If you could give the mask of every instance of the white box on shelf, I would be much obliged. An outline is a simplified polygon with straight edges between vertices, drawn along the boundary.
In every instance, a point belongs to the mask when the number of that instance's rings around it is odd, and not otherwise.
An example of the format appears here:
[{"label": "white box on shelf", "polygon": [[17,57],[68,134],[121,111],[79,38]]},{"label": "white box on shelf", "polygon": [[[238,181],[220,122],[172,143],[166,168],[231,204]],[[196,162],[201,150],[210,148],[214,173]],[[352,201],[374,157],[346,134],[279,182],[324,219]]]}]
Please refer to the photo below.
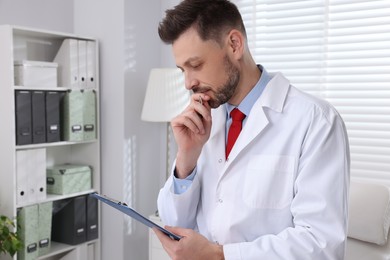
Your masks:
[{"label": "white box on shelf", "polygon": [[46,88],[50,88],[57,87],[57,72],[58,64],[53,62],[34,61],[26,60],[20,61],[14,61],[14,77],[15,85],[20,86],[33,87]]}]

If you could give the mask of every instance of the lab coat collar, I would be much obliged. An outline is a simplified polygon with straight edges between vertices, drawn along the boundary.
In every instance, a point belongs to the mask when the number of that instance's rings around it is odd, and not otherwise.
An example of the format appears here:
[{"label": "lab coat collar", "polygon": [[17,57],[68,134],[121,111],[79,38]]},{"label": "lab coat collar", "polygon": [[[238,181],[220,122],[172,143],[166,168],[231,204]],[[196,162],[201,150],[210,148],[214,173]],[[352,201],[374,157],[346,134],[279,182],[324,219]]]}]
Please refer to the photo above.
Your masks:
[{"label": "lab coat collar", "polygon": [[[290,82],[280,73],[270,73],[271,79],[265,88],[260,98],[256,102],[251,110],[250,114],[248,116],[248,122],[253,121],[258,123],[260,119],[261,120],[265,120],[266,118],[262,107],[267,107],[277,112],[281,113],[286,99],[290,84]],[[223,106],[221,106],[216,109],[212,109],[213,127],[211,130],[210,139],[217,135],[225,135],[226,112]],[[249,125],[243,129],[254,129],[259,128]],[[255,117],[254,120],[250,118]]]},{"label": "lab coat collar", "polygon": [[[252,140],[262,132],[269,122],[268,118],[264,111],[264,107],[267,107],[277,112],[281,113],[283,109],[290,85],[290,83],[280,72],[275,74],[271,74],[272,78],[265,88],[261,96],[254,105],[248,117],[248,120],[245,125],[230,153],[229,158],[226,162],[224,167],[226,171],[229,166],[239,154]],[[209,141],[218,146],[216,146],[216,154],[220,159],[223,155],[224,149],[217,148],[221,146],[224,148],[225,140],[226,109],[221,105],[219,108],[212,110],[213,125],[211,132]]]},{"label": "lab coat collar", "polygon": [[259,101],[263,107],[268,107],[277,112],[282,113],[284,105],[289,90],[290,84],[289,80],[280,73],[270,73],[272,78],[266,87],[259,100]]}]

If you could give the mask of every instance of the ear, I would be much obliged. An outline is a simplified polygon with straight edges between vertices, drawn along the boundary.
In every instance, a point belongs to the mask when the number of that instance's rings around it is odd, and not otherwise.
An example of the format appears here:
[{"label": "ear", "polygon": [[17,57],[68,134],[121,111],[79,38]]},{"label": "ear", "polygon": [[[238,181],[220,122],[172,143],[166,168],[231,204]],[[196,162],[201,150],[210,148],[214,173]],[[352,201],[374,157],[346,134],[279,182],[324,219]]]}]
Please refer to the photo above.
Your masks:
[{"label": "ear", "polygon": [[245,39],[241,32],[235,29],[231,30],[228,36],[228,45],[231,51],[231,54],[237,59],[241,59],[242,55],[243,57],[245,43]]}]

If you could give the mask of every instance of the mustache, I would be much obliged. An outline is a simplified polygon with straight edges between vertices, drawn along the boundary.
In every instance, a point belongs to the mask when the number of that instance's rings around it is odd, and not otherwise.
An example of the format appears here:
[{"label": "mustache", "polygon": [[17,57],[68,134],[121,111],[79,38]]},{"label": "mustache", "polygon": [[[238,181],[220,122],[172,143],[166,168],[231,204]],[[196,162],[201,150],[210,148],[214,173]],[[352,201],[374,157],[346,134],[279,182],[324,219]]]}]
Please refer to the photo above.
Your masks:
[{"label": "mustache", "polygon": [[196,86],[198,87],[193,87],[191,90],[191,94],[198,93],[203,93],[209,91],[211,88],[208,86]]}]

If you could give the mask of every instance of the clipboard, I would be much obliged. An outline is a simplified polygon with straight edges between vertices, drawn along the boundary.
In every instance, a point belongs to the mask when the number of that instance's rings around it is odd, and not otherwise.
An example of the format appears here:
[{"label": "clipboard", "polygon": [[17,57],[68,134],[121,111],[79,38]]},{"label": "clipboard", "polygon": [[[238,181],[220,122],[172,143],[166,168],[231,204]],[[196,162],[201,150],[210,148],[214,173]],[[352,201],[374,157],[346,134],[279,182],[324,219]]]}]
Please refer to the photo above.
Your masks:
[{"label": "clipboard", "polygon": [[156,228],[163,232],[164,233],[172,239],[179,241],[181,238],[181,236],[176,235],[155,223],[142,215],[133,209],[127,206],[126,203],[121,202],[110,198],[104,195],[104,196],[101,195],[97,193],[92,193],[88,195],[91,196],[99,200],[120,211],[140,222],[150,228]]}]

